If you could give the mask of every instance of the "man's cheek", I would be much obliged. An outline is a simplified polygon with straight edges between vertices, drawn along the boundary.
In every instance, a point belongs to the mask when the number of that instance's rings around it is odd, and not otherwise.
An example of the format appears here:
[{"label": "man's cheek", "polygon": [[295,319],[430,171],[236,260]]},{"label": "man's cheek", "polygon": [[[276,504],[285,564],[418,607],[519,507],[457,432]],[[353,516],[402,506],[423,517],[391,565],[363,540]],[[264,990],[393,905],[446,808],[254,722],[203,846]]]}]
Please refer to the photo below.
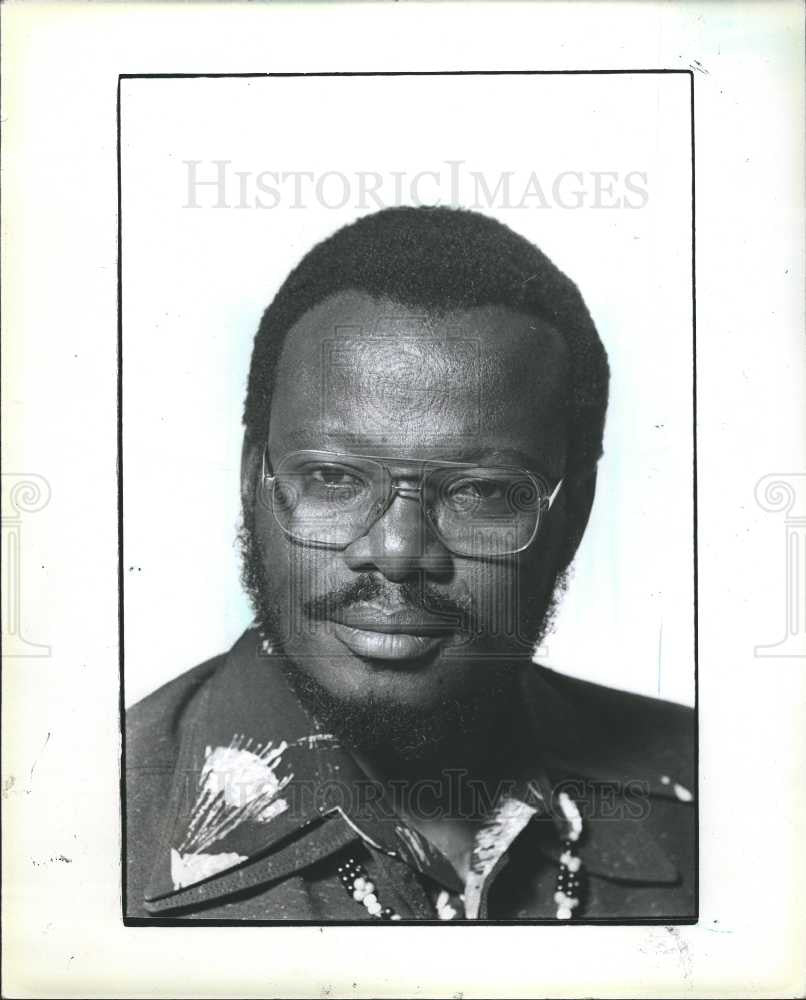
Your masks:
[{"label": "man's cheek", "polygon": [[517,623],[519,612],[519,580],[516,563],[509,561],[494,563],[468,560],[457,575],[456,592],[461,602],[469,604],[475,624],[473,639],[477,644],[494,645],[504,642],[517,632]]},{"label": "man's cheek", "polygon": [[287,596],[289,573],[289,567],[287,551],[287,546],[272,533],[266,533],[261,536],[260,547],[264,570],[264,575],[271,599],[283,610],[287,604]]},{"label": "man's cheek", "polygon": [[320,638],[332,629],[328,622],[309,612],[310,604],[325,597],[344,582],[338,570],[338,560],[331,551],[314,549],[283,542],[279,545],[272,539],[265,547],[266,572],[270,583],[270,599],[274,602],[282,622],[285,642],[297,645],[313,638]]},{"label": "man's cheek", "polygon": [[294,589],[293,574],[288,542],[272,523],[258,534],[265,586],[262,597],[265,604],[271,608],[275,628],[278,632],[277,638],[284,643],[288,643],[300,632],[297,612],[292,595]]}]

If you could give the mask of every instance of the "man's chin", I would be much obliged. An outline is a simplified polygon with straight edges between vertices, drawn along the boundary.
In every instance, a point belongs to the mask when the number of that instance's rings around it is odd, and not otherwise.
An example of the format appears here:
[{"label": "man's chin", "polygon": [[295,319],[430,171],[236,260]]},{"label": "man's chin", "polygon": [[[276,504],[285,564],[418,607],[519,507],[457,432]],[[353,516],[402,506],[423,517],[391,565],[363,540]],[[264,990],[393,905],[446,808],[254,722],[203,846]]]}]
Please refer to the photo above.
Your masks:
[{"label": "man's chin", "polygon": [[[501,727],[510,727],[517,702],[516,670],[511,667],[501,671],[490,671],[483,688],[452,692],[430,678],[419,676],[417,663],[412,663],[408,670],[394,669],[391,679],[381,663],[366,667],[376,675],[374,684],[349,688],[323,683],[302,666],[286,658],[284,668],[289,681],[303,705],[323,728],[337,736],[345,745],[358,752],[391,760],[469,763],[472,756],[488,756],[491,744],[499,741]],[[428,670],[421,662],[418,668],[427,674]]]}]

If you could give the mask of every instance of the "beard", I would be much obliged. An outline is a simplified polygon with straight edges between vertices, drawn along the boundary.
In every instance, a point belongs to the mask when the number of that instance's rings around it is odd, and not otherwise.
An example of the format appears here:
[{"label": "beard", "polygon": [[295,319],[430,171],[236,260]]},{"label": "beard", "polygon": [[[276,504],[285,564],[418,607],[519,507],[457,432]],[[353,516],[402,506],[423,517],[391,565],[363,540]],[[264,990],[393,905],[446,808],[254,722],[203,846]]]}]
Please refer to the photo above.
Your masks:
[{"label": "beard", "polygon": [[290,684],[302,703],[320,724],[352,749],[385,764],[387,771],[397,770],[396,764],[437,765],[441,768],[473,765],[475,769],[506,756],[514,729],[513,717],[519,713],[518,683],[519,671],[510,667],[502,669],[502,676],[480,691],[469,694],[460,700],[456,698],[441,699],[427,711],[372,696],[357,698],[337,698],[314,678],[284,659],[284,670]]},{"label": "beard", "polygon": [[[269,597],[271,592],[252,511],[244,511],[239,537],[242,560],[242,582],[249,598],[260,633],[282,657],[281,664],[288,682],[305,709],[323,729],[336,735],[346,746],[383,762],[392,771],[412,764],[422,768],[430,765],[474,767],[476,772],[492,770],[511,754],[522,713],[522,678],[527,665],[522,661],[488,665],[484,688],[464,692],[461,697],[445,696],[427,710],[406,706],[390,699],[371,696],[337,697],[292,661],[284,651],[279,610]],[[567,569],[555,575],[546,596],[537,594],[530,597],[523,612],[527,620],[537,622],[530,638],[534,650],[551,630],[570,573]],[[455,603],[428,585],[402,583],[396,589],[414,607],[445,611],[472,630],[476,620],[470,603]],[[369,574],[360,574],[351,584],[321,598],[315,598],[305,609],[316,614],[375,596],[385,589]]]}]

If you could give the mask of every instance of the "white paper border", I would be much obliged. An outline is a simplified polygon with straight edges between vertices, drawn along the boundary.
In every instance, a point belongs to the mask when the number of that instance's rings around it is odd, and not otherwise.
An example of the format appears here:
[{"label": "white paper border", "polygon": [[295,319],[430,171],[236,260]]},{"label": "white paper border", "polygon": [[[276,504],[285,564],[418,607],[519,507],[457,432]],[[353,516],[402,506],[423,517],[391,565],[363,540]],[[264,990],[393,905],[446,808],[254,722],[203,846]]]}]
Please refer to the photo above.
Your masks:
[{"label": "white paper border", "polygon": [[[24,556],[37,588],[23,608],[39,641],[52,647],[49,658],[7,660],[4,673],[4,993],[8,996],[598,996],[796,996],[804,992],[803,793],[805,659],[755,656],[755,648],[778,639],[788,596],[782,518],[756,502],[755,485],[768,473],[790,476],[804,469],[802,10],[796,3],[710,3],[238,5],[11,2],[3,6],[4,232],[4,471],[43,475],[53,497],[29,529]],[[396,928],[394,934],[374,928],[124,928],[120,920],[119,881],[115,370],[116,337],[115,90],[120,72],[650,68],[693,68],[696,81],[699,440],[701,919],[698,927],[578,928],[490,927]]]}]

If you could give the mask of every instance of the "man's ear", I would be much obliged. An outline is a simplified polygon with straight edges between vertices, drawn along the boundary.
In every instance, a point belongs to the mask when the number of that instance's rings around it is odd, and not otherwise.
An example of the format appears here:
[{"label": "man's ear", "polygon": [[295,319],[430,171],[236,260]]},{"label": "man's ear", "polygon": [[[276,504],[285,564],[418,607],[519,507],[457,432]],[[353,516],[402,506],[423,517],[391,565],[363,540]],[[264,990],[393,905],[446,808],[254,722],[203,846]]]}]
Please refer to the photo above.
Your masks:
[{"label": "man's ear", "polygon": [[255,491],[262,466],[263,448],[249,439],[249,435],[245,433],[242,447],[241,462],[241,501],[243,510],[247,511],[255,504]]},{"label": "man's ear", "polygon": [[560,571],[564,571],[570,564],[575,556],[587,526],[595,493],[598,467],[594,466],[591,470],[573,478],[568,484],[567,491],[563,485],[565,496],[566,522],[567,527],[566,536],[560,554]]}]

